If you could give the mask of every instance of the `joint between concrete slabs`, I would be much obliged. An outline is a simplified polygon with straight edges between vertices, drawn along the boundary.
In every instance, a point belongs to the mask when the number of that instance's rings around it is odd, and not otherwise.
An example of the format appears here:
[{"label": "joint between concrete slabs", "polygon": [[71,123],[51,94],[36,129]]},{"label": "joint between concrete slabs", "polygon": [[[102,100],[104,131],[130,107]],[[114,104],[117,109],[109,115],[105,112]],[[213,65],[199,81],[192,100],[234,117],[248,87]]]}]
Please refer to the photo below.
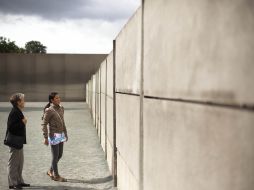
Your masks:
[{"label": "joint between concrete slabs", "polygon": [[153,96],[148,96],[144,95],[144,98],[147,99],[161,100],[177,102],[184,103],[197,104],[207,106],[211,106],[224,108],[231,109],[235,109],[239,110],[246,111],[254,112],[254,105],[238,104],[226,104],[215,102],[206,101],[192,100],[188,99],[172,98],[159,97]]}]

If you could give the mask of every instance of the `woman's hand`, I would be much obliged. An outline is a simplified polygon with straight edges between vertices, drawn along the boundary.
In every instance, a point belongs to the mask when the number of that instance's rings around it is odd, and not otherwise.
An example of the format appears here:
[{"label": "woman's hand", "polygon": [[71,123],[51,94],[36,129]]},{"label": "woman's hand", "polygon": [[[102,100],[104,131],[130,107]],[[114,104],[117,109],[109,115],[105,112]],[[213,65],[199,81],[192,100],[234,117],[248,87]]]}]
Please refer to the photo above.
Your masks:
[{"label": "woman's hand", "polygon": [[24,117],[22,120],[22,121],[26,126],[27,122],[27,119]]},{"label": "woman's hand", "polygon": [[44,140],[44,145],[48,146],[49,142],[48,144],[48,139],[46,137]]}]

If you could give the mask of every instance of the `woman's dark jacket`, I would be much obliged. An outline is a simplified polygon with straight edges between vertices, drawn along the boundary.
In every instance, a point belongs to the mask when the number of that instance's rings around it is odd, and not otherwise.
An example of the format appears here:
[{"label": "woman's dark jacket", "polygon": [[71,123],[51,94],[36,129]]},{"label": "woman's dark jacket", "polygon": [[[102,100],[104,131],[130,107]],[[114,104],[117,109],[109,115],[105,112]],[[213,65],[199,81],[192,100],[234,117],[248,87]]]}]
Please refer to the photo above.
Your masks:
[{"label": "woman's dark jacket", "polygon": [[14,106],[11,111],[8,118],[7,125],[7,131],[14,135],[18,136],[22,136],[24,139],[24,143],[22,144],[26,144],[26,127],[22,120],[23,118],[24,120],[24,116],[22,112],[18,107]]}]

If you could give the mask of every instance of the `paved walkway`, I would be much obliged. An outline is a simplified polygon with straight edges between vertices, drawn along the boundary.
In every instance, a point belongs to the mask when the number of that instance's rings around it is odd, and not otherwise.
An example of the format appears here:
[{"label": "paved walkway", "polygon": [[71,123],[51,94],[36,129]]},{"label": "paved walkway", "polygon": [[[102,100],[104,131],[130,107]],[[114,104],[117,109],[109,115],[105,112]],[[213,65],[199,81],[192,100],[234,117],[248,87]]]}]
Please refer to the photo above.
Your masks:
[{"label": "paved walkway", "polygon": [[[24,146],[25,161],[23,175],[25,182],[29,183],[33,186],[28,189],[45,190],[97,190],[107,190],[114,189],[112,179],[106,162],[104,158],[104,154],[99,142],[95,129],[92,124],[92,121],[87,104],[83,103],[73,103],[67,102],[62,104],[65,108],[65,120],[69,137],[69,141],[64,146],[64,154],[62,159],[59,164],[59,171],[61,175],[68,179],[68,182],[62,183],[50,180],[46,173],[49,167],[51,158],[50,151],[50,147],[43,145],[43,139],[41,129],[41,123],[42,109],[45,103],[26,103],[25,115],[28,119],[27,130],[27,136],[28,144]],[[0,103],[0,184],[0,189],[3,190],[8,189],[7,176],[7,170],[6,168],[9,155],[8,152],[8,147],[3,145],[3,141],[6,129],[6,122],[10,108],[10,103]]]}]

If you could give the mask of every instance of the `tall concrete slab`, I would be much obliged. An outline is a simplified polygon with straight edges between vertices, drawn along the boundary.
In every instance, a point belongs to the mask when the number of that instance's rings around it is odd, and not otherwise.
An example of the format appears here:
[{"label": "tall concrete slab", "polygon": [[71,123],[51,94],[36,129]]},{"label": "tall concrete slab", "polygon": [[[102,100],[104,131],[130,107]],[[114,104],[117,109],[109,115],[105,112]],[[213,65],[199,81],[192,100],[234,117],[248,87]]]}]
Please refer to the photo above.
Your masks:
[{"label": "tall concrete slab", "polygon": [[[36,93],[37,101],[39,100],[44,101],[48,101],[48,94],[53,90],[51,87],[51,81],[53,82],[51,78],[51,74],[49,70],[51,63],[50,65],[49,57],[51,57],[46,55],[46,54],[39,54],[35,56],[36,61],[35,59],[36,64],[35,71],[34,70],[36,77],[35,75],[36,85]],[[30,100],[32,101],[36,101],[35,98],[34,100]]]},{"label": "tall concrete slab", "polygon": [[139,182],[139,139],[140,135],[139,130],[139,114],[140,108],[139,110],[140,105],[139,103],[140,97],[120,94],[116,94],[116,134],[117,158],[117,170],[118,184],[118,188],[122,190],[138,190]]},{"label": "tall concrete slab", "polygon": [[92,91],[92,100],[93,98],[92,105],[92,112],[93,122],[95,123],[93,123],[95,126],[96,118],[96,75],[94,74],[92,78],[93,82]]},{"label": "tall concrete slab", "polygon": [[144,102],[144,189],[149,190],[159,189],[164,190],[172,189],[177,190],[195,189],[196,190],[251,190],[254,186],[253,175],[254,177],[254,167],[253,163],[254,155],[254,127],[253,129],[254,117],[253,112],[244,110],[223,108],[214,106],[209,106],[161,100],[145,99]]},{"label": "tall concrete slab", "polygon": [[107,96],[107,161],[111,172],[112,170],[113,153],[113,144],[114,140],[113,133],[113,99],[111,97]]},{"label": "tall concrete slab", "polygon": [[254,78],[254,56],[253,52],[254,48],[254,40],[253,36],[254,30],[254,7],[252,1],[246,0],[216,0],[212,1],[208,0],[199,0],[195,1],[183,0],[145,0],[144,23],[144,87],[145,95],[166,98],[195,100],[200,101],[207,101],[225,104],[253,105],[254,101],[254,88],[251,88]]},{"label": "tall concrete slab", "polygon": [[106,91],[107,96],[111,97],[112,99],[113,97],[113,52],[112,52],[108,55],[107,60],[107,93]]},{"label": "tall concrete slab", "polygon": [[[65,90],[64,86],[65,82],[65,67],[63,66],[65,62],[65,57],[60,55],[55,55],[57,56],[49,56],[49,66],[48,75],[47,75],[49,79],[51,82],[50,88],[48,89],[44,89],[45,91],[48,90],[48,94],[53,91],[54,92],[58,92],[63,99],[65,99]],[[73,93],[73,96],[75,96],[75,93]]]},{"label": "tall concrete slab", "polygon": [[104,151],[105,153],[106,149],[106,134],[105,136],[106,132],[106,118],[107,120],[106,115],[106,98],[105,94],[101,93],[101,125],[100,132],[99,136],[101,140],[101,144]]},{"label": "tall concrete slab", "polygon": [[98,72],[99,72],[99,111],[98,120],[98,124],[97,131],[98,135],[100,135],[101,127],[102,119],[101,121],[101,116],[102,112],[101,114],[102,107],[101,103],[102,104],[101,100],[102,102],[101,98],[102,100],[101,85],[101,67]]},{"label": "tall concrete slab", "polygon": [[107,120],[106,118],[107,126],[107,133],[106,131],[107,137],[107,141],[106,139],[107,144],[106,157],[110,171],[113,172],[113,152],[114,148],[113,143],[114,139],[113,138],[113,50],[108,56],[106,60],[107,60],[107,87],[106,92],[107,102],[106,100],[107,108]]},{"label": "tall concrete slab", "polygon": [[107,107],[107,100],[106,102],[107,97],[106,95],[107,89],[107,63],[105,59],[101,65],[101,129],[100,134],[101,144],[104,151],[106,151],[106,132],[107,118],[106,114],[108,113],[106,111]]},{"label": "tall concrete slab", "polygon": [[107,90],[106,85],[107,85],[106,81],[107,83],[106,79],[107,75],[107,64],[105,59],[101,64],[101,68],[100,66],[101,72],[101,93],[106,94]]},{"label": "tall concrete slab", "polygon": [[89,82],[87,82],[86,85],[86,103],[89,104]]},{"label": "tall concrete slab", "polygon": [[113,146],[113,52],[112,52],[108,55],[107,60],[107,87],[106,91],[107,99],[107,137],[107,146],[109,149],[107,153],[107,159],[110,166],[111,168],[112,164],[112,160]]},{"label": "tall concrete slab", "polygon": [[[22,84],[22,87],[24,90],[25,95],[26,99],[36,100],[37,98],[36,78],[36,71],[35,73],[36,67],[36,58],[33,54],[29,57],[24,55],[20,55],[20,60],[19,65],[20,63],[19,69],[20,67],[20,73],[22,76],[21,80],[18,81]],[[46,97],[45,95],[45,99],[49,98],[48,97],[48,93]],[[16,89],[12,89],[14,90],[13,93],[17,92],[16,91]]]},{"label": "tall concrete slab", "polygon": [[113,152],[114,148],[113,147],[113,143],[112,145],[108,138],[107,137],[107,161],[109,169],[112,174],[113,170],[113,155],[114,157]]},{"label": "tall concrete slab", "polygon": [[112,146],[113,144],[113,99],[109,97],[107,97],[107,137],[111,144]]},{"label": "tall concrete slab", "polygon": [[97,76],[96,81],[97,79],[96,84],[97,82],[96,87],[96,103],[97,101],[96,108],[96,123],[97,133],[98,133],[100,126],[100,121],[101,123],[100,118],[101,112],[100,107],[101,109],[101,95],[100,88],[101,90],[100,76],[101,78],[100,74],[100,70],[98,70],[96,74],[96,78]]},{"label": "tall concrete slab", "polygon": [[0,91],[0,101],[6,101],[13,92],[22,92],[26,94],[26,101],[47,101],[47,97],[50,92],[55,91],[59,92],[64,101],[80,101],[85,99],[85,84],[96,71],[99,67],[101,62],[106,58],[107,54],[10,54],[0,54],[0,64],[1,80],[0,85],[5,89]]},{"label": "tall concrete slab", "polygon": [[7,98],[9,94],[8,95],[6,91],[7,87],[7,79],[5,75],[5,73],[7,69],[7,58],[5,55],[3,58],[2,56],[2,61],[0,61],[0,100],[5,101],[3,100],[8,101],[9,99]]},{"label": "tall concrete slab", "polygon": [[92,88],[91,90],[92,83],[92,79],[90,79],[88,83],[89,95],[89,100],[88,98],[89,102],[89,108],[91,109],[92,108],[91,104],[92,106]]},{"label": "tall concrete slab", "polygon": [[116,39],[116,91],[121,92],[138,94],[140,91],[140,69],[141,47],[141,9],[138,10],[129,21],[122,30]]},{"label": "tall concrete slab", "polygon": [[5,72],[4,76],[6,77],[6,87],[5,91],[8,92],[5,94],[9,97],[6,97],[3,101],[9,100],[10,95],[14,93],[18,90],[20,92],[21,92],[22,84],[22,72],[23,70],[21,65],[18,66],[20,67],[17,67],[16,62],[17,59],[20,60],[22,55],[17,55],[17,54],[11,57],[7,57],[6,60],[7,61],[5,69],[6,69],[9,71],[8,76],[5,70],[4,72]]},{"label": "tall concrete slab", "polygon": [[106,56],[102,54],[102,55],[99,54],[95,56],[96,55],[90,54],[64,54],[66,55],[62,55],[65,59],[65,67],[67,72],[65,72],[65,93],[66,99],[80,100],[80,94],[83,94],[85,91],[84,85],[89,79],[91,75],[91,74],[95,74],[95,73],[99,68],[100,64],[102,61]]}]

